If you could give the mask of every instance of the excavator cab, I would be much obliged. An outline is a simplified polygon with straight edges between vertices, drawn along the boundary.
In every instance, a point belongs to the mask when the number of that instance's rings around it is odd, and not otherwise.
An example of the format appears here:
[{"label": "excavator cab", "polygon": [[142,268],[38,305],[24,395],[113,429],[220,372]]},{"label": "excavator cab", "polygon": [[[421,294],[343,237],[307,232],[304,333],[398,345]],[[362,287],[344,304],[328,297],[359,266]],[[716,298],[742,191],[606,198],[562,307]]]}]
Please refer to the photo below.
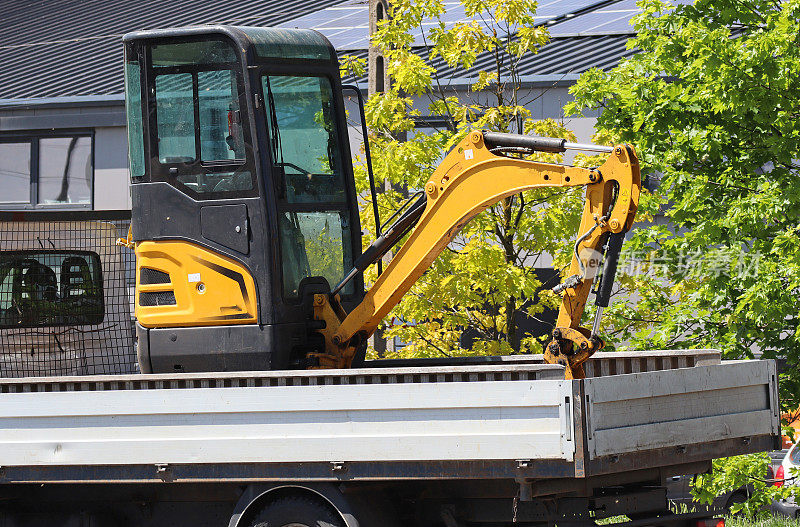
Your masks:
[{"label": "excavator cab", "polygon": [[[309,367],[307,352],[322,343],[309,341],[320,337],[310,330],[307,287],[322,292],[342,280],[361,251],[360,227],[336,51],[324,37],[315,31],[223,26],[133,32],[124,36],[126,97],[133,211],[131,228],[137,257],[135,306],[139,361],[142,372],[266,370]],[[363,281],[358,275],[338,292],[343,306],[349,310],[363,299]]]}]

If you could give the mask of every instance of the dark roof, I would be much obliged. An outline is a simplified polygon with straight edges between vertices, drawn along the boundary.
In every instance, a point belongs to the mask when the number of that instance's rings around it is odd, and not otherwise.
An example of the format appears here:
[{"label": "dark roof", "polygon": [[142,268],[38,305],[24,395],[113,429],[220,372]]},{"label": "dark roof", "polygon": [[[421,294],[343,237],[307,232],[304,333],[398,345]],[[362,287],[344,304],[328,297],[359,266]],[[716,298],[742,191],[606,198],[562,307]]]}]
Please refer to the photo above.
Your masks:
[{"label": "dark roof", "polygon": [[[224,24],[258,26],[285,25],[310,13],[345,4],[353,4],[354,0],[181,0],[138,0],[133,2],[121,0],[5,0],[0,18],[0,107],[17,102],[8,100],[94,96],[111,96],[116,100],[123,88],[121,35],[130,31],[207,24]],[[602,35],[560,36],[551,29],[554,38],[536,54],[527,56],[520,65],[523,78],[553,81],[569,79],[591,67],[608,69],[617,64],[621,58],[633,54],[624,46],[630,31]],[[460,79],[472,77],[492,59],[483,55],[470,70],[457,73]],[[595,12],[620,0],[583,0],[589,11]],[[450,78],[456,73],[441,61],[436,65],[443,77]],[[571,20],[579,20],[587,8],[583,6]],[[365,57],[366,50],[344,52]],[[422,47],[418,52],[424,56],[428,52]],[[620,5],[633,0],[621,0]]]},{"label": "dark roof", "polygon": [[[524,55],[519,64],[519,70],[522,82],[542,82],[546,84],[562,81],[574,81],[578,75],[592,68],[608,70],[617,65],[621,59],[634,55],[638,50],[629,50],[626,46],[631,34],[598,35],[563,37],[554,37],[536,53]],[[472,67],[465,70],[450,67],[439,56],[430,63],[436,68],[440,79],[447,79],[449,84],[457,85],[471,79],[477,78],[479,72],[483,70],[494,71],[494,57],[489,53],[482,53]],[[428,49],[416,47],[415,52],[428,60]],[[366,51],[344,53],[361,58],[366,58]],[[364,83],[367,79],[363,77],[358,79],[346,79],[351,82]]]},{"label": "dark roof", "polygon": [[121,35],[130,31],[207,24],[274,26],[294,19],[309,12],[335,5],[343,0],[174,0],[5,0],[0,16],[0,99],[118,94],[123,86]]},{"label": "dark roof", "polygon": [[[621,58],[631,55],[636,52],[626,49],[626,44],[631,35],[599,35],[568,37],[554,37],[535,54],[524,55],[520,61],[519,68],[523,76],[533,74],[543,76],[576,75],[594,67],[607,70],[617,65]],[[482,54],[471,69],[464,72],[462,76],[467,77],[477,76],[478,71],[490,68],[495,59],[489,54]],[[455,76],[455,71],[448,67],[441,70],[444,77]]]}]

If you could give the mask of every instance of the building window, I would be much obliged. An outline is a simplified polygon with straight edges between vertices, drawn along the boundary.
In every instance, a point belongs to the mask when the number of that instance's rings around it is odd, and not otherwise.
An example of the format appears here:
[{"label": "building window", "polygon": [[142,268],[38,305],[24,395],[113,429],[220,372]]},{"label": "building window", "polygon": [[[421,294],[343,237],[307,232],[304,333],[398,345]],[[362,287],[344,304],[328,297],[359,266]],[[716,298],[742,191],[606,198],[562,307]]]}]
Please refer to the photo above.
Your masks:
[{"label": "building window", "polygon": [[90,133],[54,133],[45,135],[29,134],[0,135],[0,208],[8,209],[53,208],[92,208],[94,170],[93,137]]}]

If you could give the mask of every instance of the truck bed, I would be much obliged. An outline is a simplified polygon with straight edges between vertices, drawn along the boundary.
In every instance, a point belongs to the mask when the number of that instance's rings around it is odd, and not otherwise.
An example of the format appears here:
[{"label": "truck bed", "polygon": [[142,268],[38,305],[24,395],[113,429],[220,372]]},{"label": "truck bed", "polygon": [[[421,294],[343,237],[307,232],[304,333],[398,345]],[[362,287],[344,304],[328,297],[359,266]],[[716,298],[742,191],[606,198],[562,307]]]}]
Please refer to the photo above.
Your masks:
[{"label": "truck bed", "polygon": [[0,380],[0,483],[41,482],[90,482],[360,480],[551,478],[579,478],[704,462],[717,457],[772,449],[779,433],[776,372],[773,361],[720,361],[717,352],[702,350],[690,352],[597,353],[588,369],[592,378],[564,381],[562,367],[538,363],[536,357],[476,364],[281,372],[246,372],[218,374],[139,375]]}]

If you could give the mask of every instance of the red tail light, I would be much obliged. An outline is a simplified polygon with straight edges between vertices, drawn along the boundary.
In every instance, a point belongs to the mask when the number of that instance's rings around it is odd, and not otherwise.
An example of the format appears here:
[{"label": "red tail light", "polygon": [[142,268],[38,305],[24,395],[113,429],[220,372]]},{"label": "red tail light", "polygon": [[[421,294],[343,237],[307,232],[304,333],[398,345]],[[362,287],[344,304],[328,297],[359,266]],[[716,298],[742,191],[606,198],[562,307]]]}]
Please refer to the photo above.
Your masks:
[{"label": "red tail light", "polygon": [[709,519],[696,520],[696,527],[725,527],[725,520],[722,518],[707,518]]},{"label": "red tail light", "polygon": [[777,469],[775,473],[775,478],[774,486],[779,487],[783,486],[784,482],[785,474],[783,466],[782,465],[777,468]]}]

